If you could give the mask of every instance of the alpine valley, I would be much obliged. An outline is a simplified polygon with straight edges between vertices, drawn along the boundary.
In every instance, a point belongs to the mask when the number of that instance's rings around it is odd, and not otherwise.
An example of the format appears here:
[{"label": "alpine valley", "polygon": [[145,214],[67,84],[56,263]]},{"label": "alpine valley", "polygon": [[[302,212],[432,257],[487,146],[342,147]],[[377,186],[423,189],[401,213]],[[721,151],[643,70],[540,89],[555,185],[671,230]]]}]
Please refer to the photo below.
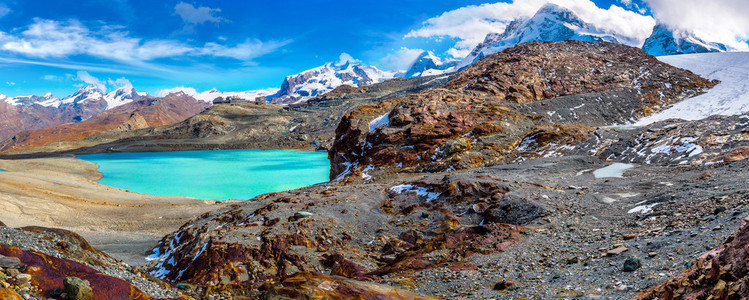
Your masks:
[{"label": "alpine valley", "polygon": [[[181,86],[151,94],[139,92],[129,83],[107,93],[93,83],[68,96],[0,96],[0,299],[682,299],[747,299],[749,288],[749,53],[655,19],[649,38],[615,31],[560,4],[547,3],[530,15],[514,17],[461,57],[441,57],[434,51],[416,51],[404,70],[383,70],[354,59],[344,59],[279,79],[280,88],[225,92]],[[187,160],[211,151],[242,149],[318,151],[328,154],[329,181],[297,189],[282,188],[247,200],[214,201],[182,196],[149,195],[97,183],[109,174],[83,154],[121,154],[114,161],[155,152],[190,151]],[[194,175],[204,186],[217,189],[230,180],[200,164]],[[134,165],[133,177],[153,169],[173,173],[159,155],[153,164]],[[307,167],[285,158],[267,158],[269,167],[286,171]],[[248,179],[270,181],[259,162],[227,173],[262,174]],[[221,168],[241,165],[239,155]],[[166,180],[149,180],[148,184],[165,184]]]}]

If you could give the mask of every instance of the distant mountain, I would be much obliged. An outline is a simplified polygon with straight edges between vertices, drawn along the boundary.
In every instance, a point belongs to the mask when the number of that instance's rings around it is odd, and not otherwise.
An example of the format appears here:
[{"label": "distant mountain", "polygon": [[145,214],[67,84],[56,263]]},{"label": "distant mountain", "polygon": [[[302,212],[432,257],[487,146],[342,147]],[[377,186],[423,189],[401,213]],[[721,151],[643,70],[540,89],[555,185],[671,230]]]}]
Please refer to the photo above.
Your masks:
[{"label": "distant mountain", "polygon": [[83,121],[109,109],[115,108],[140,99],[148,94],[136,92],[132,86],[122,87],[105,95],[96,85],[88,85],[81,88],[73,94],[62,99],[56,97],[50,93],[43,96],[28,96],[10,97],[0,94],[0,141],[9,138],[18,133],[25,130],[38,129]]},{"label": "distant mountain", "polygon": [[[188,95],[178,92],[159,98],[138,95],[137,99],[101,112],[83,121],[74,123],[43,127],[18,132],[10,138],[0,142],[0,151],[19,150],[26,148],[43,146],[51,144],[80,141],[94,134],[109,131],[128,131],[180,122],[199,113],[210,105],[204,101],[200,101]],[[72,98],[80,100],[95,99],[96,91],[90,88],[81,90],[78,96]],[[110,93],[115,99],[125,99],[127,95],[134,96],[125,89],[125,93]],[[104,102],[103,98],[98,100],[85,100],[84,103],[98,101]]]},{"label": "distant mountain", "polygon": [[442,74],[459,63],[457,60],[453,60],[443,59],[436,56],[430,51],[423,51],[415,61],[403,75],[402,77],[407,78],[436,75]]},{"label": "distant mountain", "polygon": [[585,22],[569,9],[550,3],[540,8],[535,15],[527,19],[522,18],[512,21],[505,29],[503,33],[491,33],[487,35],[484,41],[474,48],[470,54],[458,63],[457,70],[466,66],[485,56],[519,44],[534,41],[551,41],[574,40],[593,42],[598,41],[604,41],[623,44],[631,44],[635,42],[630,38],[612,33]]},{"label": "distant mountain", "polygon": [[382,71],[373,66],[365,65],[353,62],[346,62],[341,64],[329,63],[324,65],[295,75],[287,76],[284,80],[279,91],[276,94],[267,96],[268,100],[274,103],[293,103],[302,102],[330,91],[340,86],[345,85],[356,87],[364,86],[394,78],[395,73]]},{"label": "distant mountain", "polygon": [[724,44],[705,41],[697,37],[693,33],[683,30],[670,29],[666,24],[658,24],[654,29],[652,34],[645,42],[642,48],[646,53],[655,56],[682,54],[714,52],[723,52],[728,50],[728,47]]},{"label": "distant mountain", "polygon": [[198,93],[194,88],[184,87],[176,87],[176,88],[160,91],[158,96],[165,96],[169,94],[181,92],[194,98],[202,101],[210,103],[217,98],[236,97],[245,100],[254,100],[258,97],[263,97],[277,93],[279,89],[265,89],[245,91],[235,92],[222,92],[216,89],[213,89]]}]

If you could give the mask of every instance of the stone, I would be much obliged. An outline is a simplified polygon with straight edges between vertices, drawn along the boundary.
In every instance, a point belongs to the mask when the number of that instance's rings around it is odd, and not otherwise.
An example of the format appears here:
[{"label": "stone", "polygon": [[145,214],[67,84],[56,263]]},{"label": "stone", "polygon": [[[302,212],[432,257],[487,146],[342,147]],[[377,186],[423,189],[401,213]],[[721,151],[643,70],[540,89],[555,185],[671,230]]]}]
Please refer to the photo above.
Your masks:
[{"label": "stone", "polygon": [[181,289],[179,290],[184,290],[186,291],[191,289],[191,286],[187,284],[179,283],[177,285],[176,283],[176,288]]},{"label": "stone", "polygon": [[67,299],[74,300],[93,300],[93,290],[88,282],[76,277],[68,277],[63,280],[64,289],[67,295]]},{"label": "stone", "polygon": [[501,291],[506,289],[510,287],[515,285],[515,283],[511,281],[507,281],[503,280],[496,283],[493,288],[495,290]]},{"label": "stone", "polygon": [[717,215],[726,211],[728,209],[724,206],[719,206],[715,208],[713,212],[714,215]]},{"label": "stone", "polygon": [[0,256],[0,267],[5,268],[16,268],[20,267],[21,263],[20,259],[13,257],[8,257],[1,255]]},{"label": "stone", "polygon": [[628,251],[628,248],[624,246],[619,246],[615,248],[607,251],[606,254],[606,256],[611,256],[618,255],[626,251]]},{"label": "stone", "polygon": [[300,211],[300,212],[295,213],[294,217],[297,218],[304,218],[309,217],[313,215],[313,213],[308,212],[304,211]]},{"label": "stone", "polygon": [[642,265],[641,261],[637,258],[631,257],[625,260],[623,267],[623,271],[626,272],[632,272],[640,268]]},{"label": "stone", "polygon": [[15,291],[11,289],[7,288],[0,288],[0,299],[7,300],[22,300],[25,298],[23,298]]},{"label": "stone", "polygon": [[7,271],[7,275],[11,276],[9,277],[14,277],[20,274],[20,270],[19,272],[18,269],[12,268],[5,270]]},{"label": "stone", "polygon": [[14,277],[16,285],[20,286],[18,287],[23,287],[30,283],[32,276],[28,274],[19,274]]}]

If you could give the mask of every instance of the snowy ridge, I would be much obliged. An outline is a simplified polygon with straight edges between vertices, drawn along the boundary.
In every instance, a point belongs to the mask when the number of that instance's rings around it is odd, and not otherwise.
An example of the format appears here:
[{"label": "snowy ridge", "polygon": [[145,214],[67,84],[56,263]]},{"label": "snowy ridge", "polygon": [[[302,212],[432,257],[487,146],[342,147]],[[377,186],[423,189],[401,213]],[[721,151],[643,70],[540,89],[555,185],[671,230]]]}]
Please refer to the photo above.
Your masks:
[{"label": "snowy ridge", "polygon": [[108,104],[106,110],[123,105],[149,95],[146,93],[139,93],[130,85],[122,87],[105,95],[96,85],[89,85],[81,88],[75,93],[62,99],[59,98],[50,93],[43,96],[25,96],[9,97],[4,95],[0,95],[0,100],[4,101],[15,106],[27,106],[38,105],[46,107],[50,107],[59,108],[63,105],[73,105],[93,101],[104,101]]},{"label": "snowy ridge", "polygon": [[471,53],[457,64],[456,69],[464,68],[483,57],[522,43],[537,41],[549,41],[576,40],[593,42],[598,41],[605,41],[635,46],[639,46],[636,39],[600,29],[593,24],[585,22],[569,9],[550,3],[540,8],[535,15],[528,19],[518,19],[510,23],[502,34],[494,33],[488,34],[483,42],[476,47]]},{"label": "snowy ridge", "polygon": [[722,53],[711,53],[689,54],[658,57],[659,60],[672,65],[689,70],[705,78],[721,80],[721,82],[706,93],[677,103],[670,108],[654,115],[646,117],[634,124],[641,126],[668,119],[675,118],[690,120],[696,120],[705,118],[712,115],[736,115],[749,112],[749,52],[724,52]]},{"label": "snowy ridge", "polygon": [[423,51],[409,68],[401,77],[408,78],[420,77],[425,76],[439,75],[449,72],[447,71],[456,65],[460,62],[456,60],[444,59],[436,56],[430,51]]},{"label": "snowy ridge", "polygon": [[717,52],[723,52],[729,50],[724,44],[708,42],[696,37],[693,33],[682,30],[669,29],[665,24],[658,24],[654,29],[652,34],[645,42],[642,48],[645,52],[651,55],[658,56],[694,53]]},{"label": "snowy ridge", "polygon": [[329,63],[303,72],[295,75],[287,76],[284,80],[280,89],[277,93],[268,97],[271,100],[276,103],[299,103],[331,91],[337,87],[344,85],[349,85],[355,87],[364,86],[394,78],[395,72],[390,72],[382,71],[373,66],[366,65],[356,62],[347,61],[339,64]]},{"label": "snowy ridge", "polygon": [[245,100],[254,100],[258,97],[263,97],[277,93],[279,89],[272,89],[274,88],[256,90],[235,92],[221,92],[216,89],[213,89],[198,93],[194,88],[186,87],[177,87],[159,91],[158,96],[163,97],[173,93],[177,93],[181,92],[198,100],[211,103],[214,99],[219,98],[236,97]]}]

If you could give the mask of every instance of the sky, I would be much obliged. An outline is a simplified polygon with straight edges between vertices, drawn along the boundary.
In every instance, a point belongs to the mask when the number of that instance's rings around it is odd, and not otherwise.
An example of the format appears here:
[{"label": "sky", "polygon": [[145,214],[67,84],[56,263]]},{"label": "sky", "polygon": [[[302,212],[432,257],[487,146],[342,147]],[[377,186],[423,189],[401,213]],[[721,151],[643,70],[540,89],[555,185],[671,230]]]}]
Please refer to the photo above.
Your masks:
[{"label": "sky", "polygon": [[69,95],[83,85],[94,84],[106,92],[130,84],[139,91],[157,95],[160,90],[183,86],[203,91],[214,88],[224,91],[241,91],[279,87],[284,77],[331,62],[342,60],[356,60],[386,70],[404,70],[422,51],[429,50],[442,57],[461,59],[490,32],[501,32],[507,23],[516,18],[530,16],[545,3],[552,2],[572,9],[584,20],[629,37],[636,43],[641,43],[650,33],[657,19],[672,26],[695,32],[702,37],[744,48],[749,37],[749,17],[742,15],[749,9],[747,0],[509,0],[503,1],[451,0],[307,1],[229,1],[225,0],[163,1],[129,0],[0,0],[0,94],[12,96],[53,93],[60,98]]}]

